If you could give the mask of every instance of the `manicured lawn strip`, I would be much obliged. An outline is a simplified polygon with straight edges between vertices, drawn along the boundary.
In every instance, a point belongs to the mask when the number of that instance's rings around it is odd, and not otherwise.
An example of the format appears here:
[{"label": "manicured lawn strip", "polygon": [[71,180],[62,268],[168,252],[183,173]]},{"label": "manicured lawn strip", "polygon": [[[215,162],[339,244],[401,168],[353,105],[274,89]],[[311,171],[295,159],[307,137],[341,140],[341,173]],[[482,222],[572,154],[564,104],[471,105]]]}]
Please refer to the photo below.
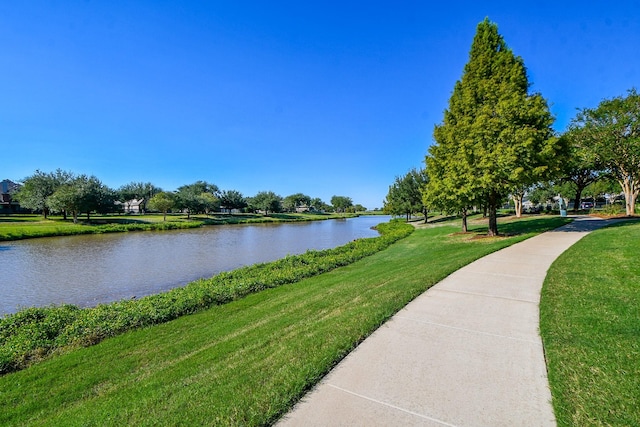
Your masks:
[{"label": "manicured lawn strip", "polygon": [[27,239],[32,238],[106,233],[136,231],[157,231],[178,229],[195,228],[201,227],[204,223],[200,221],[189,221],[177,219],[173,221],[158,222],[154,216],[139,217],[145,219],[133,219],[129,217],[95,217],[89,222],[81,221],[75,225],[71,220],[53,219],[44,220],[41,216],[38,221],[21,221],[21,216],[0,217],[0,241],[7,241]]},{"label": "manicured lawn strip", "polygon": [[455,270],[477,258],[566,222],[560,218],[536,218],[502,225],[504,232],[531,232],[507,238],[469,240],[469,235],[451,234],[460,230],[457,225],[420,229],[386,249],[352,264],[315,277],[250,295],[242,299],[167,323],[123,334],[92,347],[80,349],[23,370],[0,377],[0,425],[267,425],[275,421],[342,358],[375,329],[412,299]]},{"label": "manicured lawn strip", "polygon": [[328,214],[293,213],[289,214],[273,214],[266,216],[255,214],[222,214],[205,216],[201,215],[193,216],[189,219],[183,215],[168,215],[165,222],[162,215],[121,216],[119,215],[93,216],[90,221],[82,220],[76,224],[71,221],[55,217],[45,220],[40,216],[28,215],[14,215],[0,216],[0,241],[11,241],[31,238],[120,232],[139,231],[159,231],[179,229],[196,228],[208,225],[264,223],[299,222],[355,217],[355,214]]},{"label": "manicured lawn strip", "polygon": [[551,267],[544,284],[541,303],[541,333],[544,343],[556,417],[559,426],[587,426],[591,425],[640,426],[639,400],[640,396],[640,264],[638,258],[640,251],[640,223],[635,221],[622,223],[591,233],[566,251]]},{"label": "manicured lawn strip", "polygon": [[96,344],[105,338],[117,335],[132,329],[170,321],[181,316],[203,310],[215,305],[224,304],[255,292],[289,283],[326,272],[341,266],[347,265],[381,250],[412,232],[414,228],[410,225],[395,221],[377,226],[382,235],[376,238],[358,239],[340,247],[319,251],[308,251],[304,254],[289,256],[273,262],[244,267],[231,272],[224,272],[207,279],[201,279],[166,292],[133,300],[123,300],[90,308],[81,309],[72,305],[27,308],[17,313],[0,318],[0,374],[21,369],[57,353],[76,347]]}]

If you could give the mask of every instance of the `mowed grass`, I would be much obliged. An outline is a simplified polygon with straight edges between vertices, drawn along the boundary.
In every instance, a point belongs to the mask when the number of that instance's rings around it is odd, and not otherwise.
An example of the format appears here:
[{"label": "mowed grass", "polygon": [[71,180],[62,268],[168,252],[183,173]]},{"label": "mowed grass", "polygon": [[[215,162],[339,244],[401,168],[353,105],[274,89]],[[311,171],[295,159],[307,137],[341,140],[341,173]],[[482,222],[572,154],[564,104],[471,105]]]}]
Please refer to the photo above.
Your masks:
[{"label": "mowed grass", "polygon": [[45,219],[40,215],[7,215],[0,217],[0,241],[7,241],[34,238],[46,237],[133,231],[154,230],[200,227],[203,222],[189,221],[178,216],[169,218],[165,224],[162,215],[128,216],[92,216],[88,222],[85,217],[79,218],[78,223],[73,223],[72,219],[65,220],[61,217],[53,216]]},{"label": "mowed grass", "polygon": [[407,303],[456,269],[484,255],[565,223],[563,218],[535,218],[501,224],[501,230],[513,236],[506,238],[474,239],[458,234],[459,226],[447,225],[421,229],[387,249],[350,265],[316,277],[254,294],[240,300],[164,324],[128,333],[44,362],[22,371],[0,377],[0,425],[185,425],[269,425],[279,418],[309,389],[355,346]]},{"label": "mowed grass", "polygon": [[356,214],[289,213],[291,214],[274,214],[266,216],[258,214],[229,214],[193,215],[189,218],[183,214],[168,214],[165,221],[163,215],[151,214],[130,216],[126,215],[94,215],[88,221],[84,215],[75,223],[70,219],[65,220],[61,217],[52,216],[45,220],[41,215],[6,215],[0,216],[0,241],[7,241],[43,237],[135,231],[158,231],[176,229],[195,228],[207,225],[239,224],[248,223],[267,223],[308,221],[355,217]]},{"label": "mowed grass", "polygon": [[543,288],[541,304],[541,332],[544,343],[556,417],[559,426],[640,426],[640,262],[640,222],[626,221],[610,227],[593,232],[574,245],[556,260],[549,271]]},{"label": "mowed grass", "polygon": [[23,238],[47,236],[59,234],[61,235],[81,232],[83,225],[51,220],[44,220],[42,216],[20,215],[12,215],[0,217],[0,240],[14,240]]}]

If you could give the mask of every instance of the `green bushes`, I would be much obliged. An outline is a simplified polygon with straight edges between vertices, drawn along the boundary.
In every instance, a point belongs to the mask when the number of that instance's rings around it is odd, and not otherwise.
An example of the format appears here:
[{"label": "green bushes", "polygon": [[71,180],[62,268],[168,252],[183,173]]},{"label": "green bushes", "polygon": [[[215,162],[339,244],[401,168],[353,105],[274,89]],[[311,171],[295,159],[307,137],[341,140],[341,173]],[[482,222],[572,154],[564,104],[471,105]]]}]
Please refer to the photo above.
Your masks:
[{"label": "green bushes", "polygon": [[275,262],[250,266],[229,272],[221,273],[209,279],[202,279],[164,293],[149,296],[134,300],[125,300],[84,309],[69,305],[27,309],[0,319],[0,374],[18,370],[58,352],[74,347],[93,345],[108,337],[114,336],[135,328],[161,323],[220,304],[226,303],[261,290],[295,282],[352,263],[387,247],[394,242],[409,235],[413,230],[413,226],[398,222],[379,224],[380,237],[356,240],[340,247],[321,251],[308,251],[303,255],[288,256]]}]

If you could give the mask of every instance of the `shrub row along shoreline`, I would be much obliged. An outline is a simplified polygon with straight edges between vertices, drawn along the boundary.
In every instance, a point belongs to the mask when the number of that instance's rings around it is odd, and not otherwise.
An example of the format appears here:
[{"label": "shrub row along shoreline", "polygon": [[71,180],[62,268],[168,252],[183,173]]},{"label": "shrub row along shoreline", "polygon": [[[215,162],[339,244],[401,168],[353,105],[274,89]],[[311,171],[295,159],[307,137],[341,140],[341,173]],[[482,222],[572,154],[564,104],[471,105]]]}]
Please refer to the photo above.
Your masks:
[{"label": "shrub row along shoreline", "polygon": [[319,251],[313,250],[300,255],[288,256],[275,262],[258,264],[219,274],[211,278],[194,281],[183,287],[133,300],[124,300],[82,309],[74,305],[68,305],[28,308],[0,319],[0,375],[22,369],[56,354],[65,352],[77,347],[94,345],[106,338],[118,335],[133,329],[162,323],[218,305],[224,304],[261,290],[291,283],[347,265],[380,251],[413,232],[414,226],[399,222],[380,223],[377,228],[381,236],[373,238],[359,239],[337,248]]}]

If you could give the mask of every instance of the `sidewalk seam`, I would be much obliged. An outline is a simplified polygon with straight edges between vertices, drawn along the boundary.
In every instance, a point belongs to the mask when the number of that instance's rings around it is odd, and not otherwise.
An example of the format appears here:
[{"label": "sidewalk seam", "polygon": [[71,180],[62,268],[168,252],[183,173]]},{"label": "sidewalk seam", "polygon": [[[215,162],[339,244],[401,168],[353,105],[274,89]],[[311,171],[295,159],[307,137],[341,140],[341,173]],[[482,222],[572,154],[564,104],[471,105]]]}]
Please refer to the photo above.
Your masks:
[{"label": "sidewalk seam", "polygon": [[433,287],[431,290],[434,291],[447,292],[463,294],[474,296],[491,298],[502,299],[512,301],[528,303],[539,305],[539,301],[521,299],[490,294],[477,293],[452,289],[442,289]]},{"label": "sidewalk seam", "polygon": [[385,402],[342,388],[333,384],[329,383],[327,385],[338,390],[355,396],[363,399],[395,409],[418,417],[426,419],[430,421],[436,422],[445,426],[452,427],[457,427],[457,426],[435,418],[422,414]]},{"label": "sidewalk seam", "polygon": [[[469,273],[468,271],[464,271],[461,269],[451,274],[460,273],[460,275],[464,274],[473,275],[471,276],[481,275],[496,276],[514,278],[520,279],[535,280],[539,279],[530,275],[527,276],[510,274],[506,273],[502,273],[488,272],[480,271]],[[444,282],[445,278],[442,282]]]},{"label": "sidewalk seam", "polygon": [[448,325],[435,322],[425,321],[403,316],[395,316],[399,319],[403,319],[418,323],[436,326],[477,334],[500,338],[533,344],[542,347],[542,342],[538,342],[537,340],[532,340],[520,338],[513,337],[476,330],[465,328]]}]

